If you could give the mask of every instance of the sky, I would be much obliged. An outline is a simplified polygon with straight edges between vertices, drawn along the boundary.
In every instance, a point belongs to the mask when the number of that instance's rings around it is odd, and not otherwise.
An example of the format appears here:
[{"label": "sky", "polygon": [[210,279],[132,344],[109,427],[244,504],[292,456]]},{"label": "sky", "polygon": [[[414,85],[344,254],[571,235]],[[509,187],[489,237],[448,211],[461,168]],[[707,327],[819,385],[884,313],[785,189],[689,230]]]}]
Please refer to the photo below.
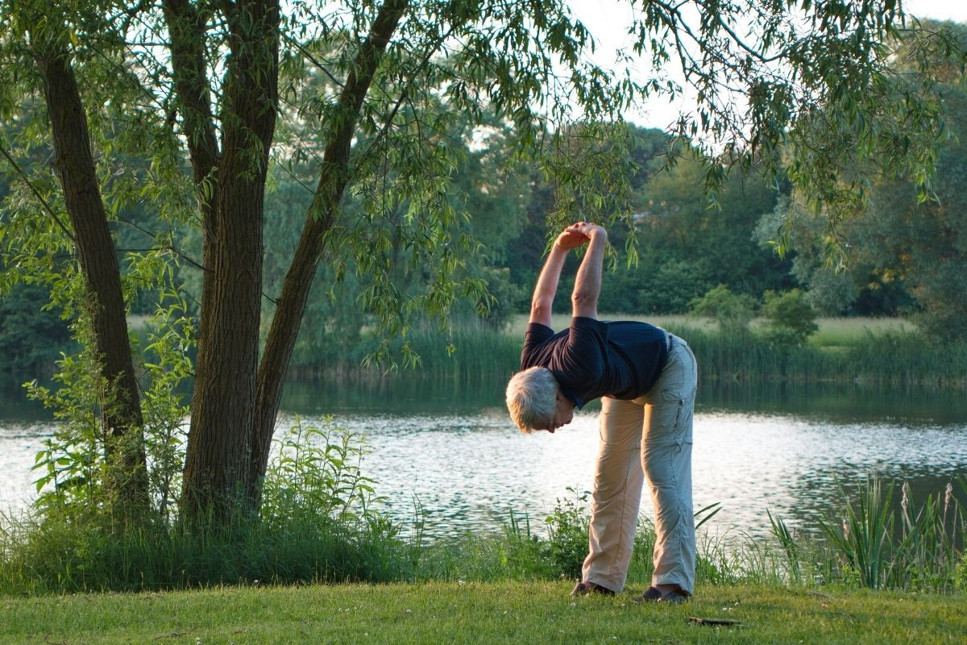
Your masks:
[{"label": "sky", "polygon": [[967,23],[967,3],[963,0],[910,0],[902,3],[906,13],[923,18],[932,18],[940,20],[949,20]]},{"label": "sky", "polygon": [[[630,21],[631,13],[627,0],[569,0],[574,13],[594,35],[598,45],[595,60],[603,66],[614,62],[616,49],[630,43],[624,27]],[[967,23],[967,0],[901,0],[905,13],[911,16]],[[658,99],[624,115],[630,120],[644,126],[662,128],[668,127],[682,111],[688,111],[689,102],[687,96],[672,105],[664,98]]]}]

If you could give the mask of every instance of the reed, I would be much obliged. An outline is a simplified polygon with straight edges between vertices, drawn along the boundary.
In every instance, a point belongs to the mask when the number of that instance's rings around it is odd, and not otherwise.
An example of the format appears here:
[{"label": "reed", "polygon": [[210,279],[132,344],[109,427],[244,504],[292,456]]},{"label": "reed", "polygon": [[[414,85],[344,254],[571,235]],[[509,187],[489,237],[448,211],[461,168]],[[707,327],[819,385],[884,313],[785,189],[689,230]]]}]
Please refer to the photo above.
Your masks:
[{"label": "reed", "polygon": [[[955,493],[955,482],[949,482],[937,497],[929,495],[919,507],[911,497],[909,487],[904,483],[898,512],[894,500],[894,484],[870,477],[864,486],[853,495],[841,488],[846,503],[841,514],[824,518],[819,522],[824,541],[808,536],[794,536],[780,517],[769,514],[772,532],[779,545],[787,579],[797,583],[811,580],[826,584],[838,584],[876,589],[892,589],[945,592],[967,589],[967,560],[964,553],[964,538],[967,527],[967,513]],[[967,479],[961,477],[956,482],[962,496],[967,494]]]},{"label": "reed", "polygon": [[522,337],[516,337],[504,332],[479,323],[466,323],[453,327],[445,333],[432,326],[426,326],[414,331],[410,336],[411,347],[419,356],[418,372],[434,378],[445,378],[471,382],[498,374],[510,374],[518,368],[520,360]]},{"label": "reed", "polygon": [[[938,344],[927,339],[917,329],[894,322],[873,323],[870,319],[822,321],[819,333],[803,344],[783,344],[756,324],[745,330],[723,330],[706,320],[679,316],[652,320],[686,340],[697,355],[703,379],[728,383],[758,385],[772,383],[810,384],[823,383],[858,383],[906,387],[910,386],[961,390],[967,388],[967,342]],[[526,321],[515,319],[507,329],[497,329],[476,321],[458,321],[445,331],[431,324],[416,327],[390,345],[398,362],[409,356],[416,364],[398,371],[410,379],[414,373],[423,378],[471,384],[507,377],[519,368],[520,353]],[[365,337],[357,348],[345,348],[343,360],[300,358],[291,374],[296,377],[322,377],[330,379],[383,378],[391,363],[367,364],[363,361],[375,339]],[[567,325],[567,317],[559,314],[553,323],[560,329]]]},{"label": "reed", "polygon": [[803,579],[803,553],[801,548],[796,542],[791,531],[780,517],[767,510],[767,514],[772,533],[778,541],[788,567],[785,571],[788,575],[790,580],[795,583],[801,583]]},{"label": "reed", "polygon": [[[670,319],[665,323],[668,330],[687,340],[699,359],[703,378],[740,384],[789,383],[795,384],[840,383],[961,389],[967,387],[967,342],[940,344],[931,342],[916,330],[889,326],[875,330],[858,322],[850,334],[840,324],[835,335],[826,337],[830,344],[811,342],[795,345],[779,343],[754,328],[741,331],[721,331],[709,325],[686,319]],[[507,375],[518,369],[522,336],[518,325],[507,333],[474,324],[454,327],[446,336],[428,327],[412,334],[412,346],[421,358],[419,371],[437,378],[470,381]]]},{"label": "reed", "polygon": [[894,527],[894,516],[890,507],[892,499],[892,486],[884,486],[880,480],[874,478],[857,497],[856,502],[847,499],[845,513],[839,526],[834,520],[820,520],[820,526],[834,551],[842,556],[841,570],[845,576],[857,578],[861,586],[877,589],[893,578],[892,572],[897,563],[893,557],[891,538]]},{"label": "reed", "polygon": [[917,333],[891,332],[886,334],[864,336],[851,345],[847,354],[848,360],[844,366],[854,377],[897,383],[913,383],[943,387],[947,386],[960,387],[967,385],[967,342],[938,343],[932,341]]},{"label": "reed", "polygon": [[948,389],[962,389],[967,387],[967,342],[941,344],[933,343],[915,331],[893,331],[856,335],[849,343],[826,346],[810,343],[791,345],[777,343],[754,331],[726,332],[681,326],[669,330],[686,339],[698,358],[704,378],[743,384],[780,383],[806,384],[823,383],[861,383],[877,385],[930,387]]},{"label": "reed", "polygon": [[[901,513],[901,534],[896,548],[897,558],[901,565],[904,576],[910,579],[900,581],[919,588],[946,588],[959,585],[958,577],[964,572],[967,562],[963,552],[965,533],[967,529],[967,515],[954,493],[953,481],[948,483],[941,495],[927,497],[920,509],[916,508],[910,494],[910,487],[905,483],[902,488]],[[961,492],[967,492],[967,480],[960,478]]]}]

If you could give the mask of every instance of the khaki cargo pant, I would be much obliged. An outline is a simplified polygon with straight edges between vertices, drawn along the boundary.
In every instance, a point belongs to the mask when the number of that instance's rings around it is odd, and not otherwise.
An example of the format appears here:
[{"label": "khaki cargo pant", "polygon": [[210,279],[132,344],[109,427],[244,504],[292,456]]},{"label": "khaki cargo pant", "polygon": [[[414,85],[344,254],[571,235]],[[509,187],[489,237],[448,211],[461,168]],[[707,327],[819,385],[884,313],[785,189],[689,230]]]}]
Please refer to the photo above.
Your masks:
[{"label": "khaki cargo pant", "polygon": [[588,555],[583,565],[583,580],[593,582],[616,592],[623,591],[633,547],[643,483],[647,477],[654,507],[656,536],[652,585],[675,584],[689,594],[693,593],[696,545],[692,497],[691,459],[694,409],[697,385],[697,368],[694,354],[682,339],[672,336],[668,362],[659,379],[647,394],[631,401],[603,398],[599,427],[600,439],[592,496]]}]

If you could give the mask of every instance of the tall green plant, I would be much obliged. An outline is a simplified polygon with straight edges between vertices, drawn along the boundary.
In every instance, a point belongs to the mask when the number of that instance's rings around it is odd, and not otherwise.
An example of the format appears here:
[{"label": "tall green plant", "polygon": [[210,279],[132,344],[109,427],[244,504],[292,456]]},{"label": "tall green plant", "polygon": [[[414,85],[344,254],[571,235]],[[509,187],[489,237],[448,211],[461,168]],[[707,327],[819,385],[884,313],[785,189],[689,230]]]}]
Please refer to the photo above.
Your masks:
[{"label": "tall green plant", "polygon": [[[120,470],[129,467],[126,461],[113,458],[122,452],[108,449],[111,441],[144,441],[138,448],[145,451],[148,462],[150,512],[167,521],[177,516],[176,501],[179,493],[184,444],[184,422],[189,410],[184,400],[186,383],[193,373],[194,325],[186,304],[175,292],[168,292],[166,302],[148,322],[144,349],[139,354],[139,371],[143,376],[142,403],[145,424],[138,435],[128,435],[119,439],[106,432],[101,422],[101,410],[117,397],[100,373],[92,344],[81,343],[82,350],[77,356],[62,356],[54,379],[57,387],[46,387],[34,381],[27,384],[29,394],[50,409],[58,423],[52,436],[37,455],[34,468],[38,473],[36,484],[39,494],[35,507],[43,514],[59,509],[58,516],[65,512],[92,515],[115,515],[118,501],[112,482],[130,475]],[[74,325],[75,333],[84,338],[86,318],[82,316]]]},{"label": "tall green plant", "polygon": [[[936,497],[928,496],[919,510],[911,498],[909,486],[904,484],[900,507],[901,526],[896,526],[896,513],[892,505],[893,485],[874,478],[869,480],[853,501],[848,496],[841,525],[827,518],[820,523],[832,553],[839,557],[839,573],[848,582],[854,582],[869,588],[904,588],[938,590],[951,590],[960,584],[958,576],[963,564],[964,534],[967,527],[967,516],[954,494],[953,481]],[[962,494],[967,492],[964,478],[958,480]]]},{"label": "tall green plant", "polygon": [[547,531],[547,541],[548,554],[554,568],[562,577],[573,578],[581,576],[582,565],[588,550],[588,535],[590,520],[588,506],[589,491],[578,492],[574,487],[569,487],[570,498],[558,499],[554,510],[544,520]]},{"label": "tall green plant", "polygon": [[895,516],[890,508],[893,489],[892,484],[885,487],[880,479],[867,480],[867,485],[859,494],[855,502],[851,500],[841,485],[840,489],[846,499],[845,513],[839,525],[828,518],[820,521],[820,527],[834,548],[844,558],[843,569],[848,575],[853,576],[864,586],[876,589],[884,584],[894,563],[890,549]]},{"label": "tall green plant", "polygon": [[263,517],[265,521],[283,526],[298,516],[305,515],[342,524],[351,529],[363,527],[368,523],[382,522],[373,505],[380,501],[375,494],[375,480],[363,475],[360,464],[367,451],[361,438],[339,429],[327,417],[321,426],[307,423],[303,418],[297,418],[293,424],[277,438],[276,452],[269,465],[264,486]]},{"label": "tall green plant", "polygon": [[162,302],[148,322],[148,330],[139,355],[144,384],[142,398],[145,424],[144,441],[149,464],[149,479],[152,498],[163,521],[168,522],[179,517],[178,503],[180,496],[189,410],[187,399],[189,384],[194,374],[195,334],[195,321],[188,303],[179,293],[162,290],[159,296]]}]

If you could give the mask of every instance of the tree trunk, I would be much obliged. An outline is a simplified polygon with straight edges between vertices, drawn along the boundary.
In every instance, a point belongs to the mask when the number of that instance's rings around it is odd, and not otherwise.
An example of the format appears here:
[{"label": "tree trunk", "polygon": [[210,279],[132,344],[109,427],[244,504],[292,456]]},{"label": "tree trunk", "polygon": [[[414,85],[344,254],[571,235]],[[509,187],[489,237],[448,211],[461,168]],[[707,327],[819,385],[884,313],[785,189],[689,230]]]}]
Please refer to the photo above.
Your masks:
[{"label": "tree trunk", "polygon": [[[203,249],[202,254],[202,311],[211,310],[214,290],[213,256],[217,237],[213,195],[217,191],[218,181],[219,146],[211,107],[210,90],[206,61],[205,18],[189,0],[164,0],[162,6],[169,33],[174,83],[178,108],[182,116],[202,224]],[[198,338],[208,338],[210,318],[202,317]],[[208,360],[196,362],[196,379],[204,379],[197,372],[197,363],[206,364]]]},{"label": "tree trunk", "polygon": [[357,55],[358,64],[347,80],[340,101],[345,117],[332,127],[315,199],[279,299],[261,365],[257,365],[262,263],[263,193],[277,105],[278,51],[278,5],[271,2],[249,2],[245,17],[232,8],[228,17],[233,36],[224,87],[222,151],[215,154],[213,119],[208,112],[204,58],[205,26],[187,0],[164,0],[163,5],[172,41],[174,77],[199,195],[215,195],[210,204],[202,199],[205,274],[196,375],[181,508],[189,516],[203,517],[210,512],[223,521],[235,511],[257,511],[285,376],[322,249],[322,238],[331,225],[349,179],[348,162],[352,137],[362,102],[368,91],[382,55],[410,0],[388,0],[382,7]]},{"label": "tree trunk", "polygon": [[[227,62],[221,107],[222,149],[212,176],[204,178],[213,189],[213,201],[203,212],[205,274],[196,374],[182,494],[182,510],[189,519],[211,517],[220,523],[243,511],[253,510],[248,477],[255,403],[255,379],[258,358],[262,271],[263,197],[277,108],[279,2],[269,1],[227,5],[231,55]],[[205,46],[200,23],[193,32],[189,23],[178,23],[177,28],[186,30],[189,48]],[[192,147],[192,156],[197,176],[206,163],[196,155],[211,152]],[[185,2],[178,0],[166,3],[166,11],[185,11]],[[180,80],[191,84],[191,70],[182,70]],[[183,110],[190,106],[191,96],[181,96]],[[193,126],[186,117],[186,128],[205,128],[204,122]]]},{"label": "tree trunk", "polygon": [[331,226],[350,177],[349,160],[352,138],[364,99],[371,85],[380,61],[392,36],[409,6],[409,0],[386,0],[373,23],[367,38],[357,54],[356,63],[343,88],[336,114],[347,115],[332,126],[314,198],[297,248],[283,284],[258,373],[256,407],[251,443],[253,449],[249,465],[248,496],[258,504],[265,474],[282,393],[286,370],[298,335],[312,283],[322,251],[324,236]]},{"label": "tree trunk", "polygon": [[66,51],[43,33],[36,41],[38,65],[44,82],[45,98],[51,123],[55,155],[54,165],[62,186],[67,211],[74,229],[77,256],[85,282],[93,336],[101,368],[101,376],[107,388],[101,402],[102,422],[105,432],[106,457],[110,465],[108,487],[117,494],[121,510],[126,513],[148,508],[149,502],[147,470],[142,431],[143,421],[137,383],[134,371],[118,262],[96,176],[86,118],[74,74]]}]

